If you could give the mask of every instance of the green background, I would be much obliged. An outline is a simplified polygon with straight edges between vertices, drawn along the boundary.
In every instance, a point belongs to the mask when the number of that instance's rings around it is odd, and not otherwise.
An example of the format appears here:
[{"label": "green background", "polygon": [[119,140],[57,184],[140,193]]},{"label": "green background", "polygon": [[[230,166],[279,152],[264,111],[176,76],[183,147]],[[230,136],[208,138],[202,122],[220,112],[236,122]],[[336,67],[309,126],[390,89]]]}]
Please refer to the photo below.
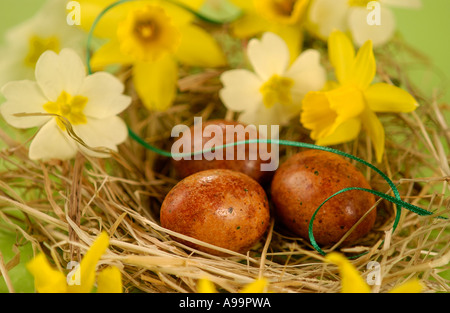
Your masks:
[{"label": "green background", "polygon": [[[415,83],[419,85],[425,93],[431,94],[434,87],[439,86],[445,86],[444,90],[448,91],[450,84],[447,78],[450,74],[450,37],[448,33],[450,29],[450,0],[423,0],[423,8],[419,10],[394,9],[397,19],[399,33],[409,44],[430,58],[435,67],[425,69],[412,66],[409,72]],[[0,0],[0,43],[3,43],[4,35],[9,28],[29,18],[37,11],[44,1],[40,0]],[[33,289],[30,277],[23,266],[18,266],[9,273],[16,292],[31,292]],[[0,250],[6,263],[15,255],[11,247],[16,241],[16,234],[5,232],[0,226]],[[31,257],[30,246],[20,247],[22,264]],[[7,288],[0,275],[0,292],[7,292]],[[450,94],[446,91],[443,101],[450,102]]]}]

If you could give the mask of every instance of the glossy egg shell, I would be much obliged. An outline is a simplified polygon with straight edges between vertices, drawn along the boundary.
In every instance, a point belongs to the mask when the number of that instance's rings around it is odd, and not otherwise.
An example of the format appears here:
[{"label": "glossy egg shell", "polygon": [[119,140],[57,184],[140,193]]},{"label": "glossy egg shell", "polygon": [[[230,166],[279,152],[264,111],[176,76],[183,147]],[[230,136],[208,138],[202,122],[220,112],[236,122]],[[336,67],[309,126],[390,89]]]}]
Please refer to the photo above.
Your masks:
[{"label": "glossy egg shell", "polygon": [[[275,214],[278,220],[288,228],[293,233],[309,241],[308,229],[310,221],[314,213],[325,200],[345,188],[356,187],[370,189],[370,185],[360,171],[353,165],[345,159],[335,154],[318,150],[306,150],[291,157],[278,169],[274,176],[271,187],[272,200],[275,206]],[[362,191],[347,191],[333,198],[322,207],[316,216],[313,225],[313,232],[316,242],[320,245],[328,246],[337,243],[346,233],[375,204],[375,195]],[[374,225],[376,218],[376,208],[375,207],[353,231],[343,244],[349,245],[368,234]]]},{"label": "glossy egg shell", "polygon": [[[271,171],[261,171],[261,164],[270,163],[270,147],[268,151],[260,149],[258,145],[252,144],[243,144],[238,146],[230,147],[220,150],[223,159],[215,158],[207,160],[207,156],[212,156],[212,153],[206,152],[201,160],[195,160],[193,156],[191,159],[173,160],[173,165],[178,177],[182,179],[198,172],[211,169],[227,169],[241,172],[251,177],[262,184],[269,182],[275,172]],[[238,122],[222,120],[213,120],[204,123],[200,126],[196,125],[190,127],[186,135],[184,134],[175,142],[184,142],[186,146],[190,146],[192,152],[199,152],[208,145],[212,146],[212,140],[217,140],[216,147],[242,141],[263,138],[255,128],[255,133],[246,132],[247,125]],[[209,126],[217,126],[222,130],[221,138],[215,136],[215,134],[208,134],[205,130]],[[227,127],[236,127],[243,126],[240,130],[236,128],[237,133],[243,137],[233,136],[226,137]],[[201,137],[201,149],[195,146],[195,137],[196,131]],[[243,151],[245,148],[245,152],[244,158],[238,159],[239,151]],[[255,154],[250,158],[250,150]],[[182,149],[180,149],[182,153],[187,152]]]},{"label": "glossy egg shell", "polygon": [[[260,240],[270,223],[270,214],[268,201],[265,191],[255,180],[240,172],[219,169],[199,172],[184,179],[175,186],[167,195],[162,205],[160,219],[163,227],[176,232],[225,249],[240,253],[245,253]],[[174,239],[196,249],[216,255],[224,255],[215,249],[211,249],[191,242],[182,240],[174,236]]]}]

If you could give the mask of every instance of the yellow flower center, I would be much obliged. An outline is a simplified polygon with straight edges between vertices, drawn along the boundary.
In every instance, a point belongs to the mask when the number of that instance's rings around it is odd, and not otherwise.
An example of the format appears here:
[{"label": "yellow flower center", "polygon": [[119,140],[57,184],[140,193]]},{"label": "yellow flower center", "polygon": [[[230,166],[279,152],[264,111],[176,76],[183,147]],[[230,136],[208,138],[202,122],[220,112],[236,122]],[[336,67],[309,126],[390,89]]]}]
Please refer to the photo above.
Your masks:
[{"label": "yellow flower center", "polygon": [[257,11],[263,16],[269,20],[276,23],[287,24],[291,25],[300,22],[306,10],[309,0],[254,0],[254,4]]},{"label": "yellow flower center", "polygon": [[[87,118],[83,112],[85,108],[88,101],[88,98],[81,96],[76,96],[72,97],[71,95],[64,91],[63,91],[55,102],[48,102],[43,106],[46,111],[51,114],[55,114],[65,118],[73,125],[87,124]],[[57,117],[56,121],[59,127],[64,131],[66,128],[62,120]]]},{"label": "yellow flower center", "polygon": [[[374,0],[348,0],[348,5],[350,6],[357,7],[355,6],[363,7],[367,7],[368,3],[374,1]],[[376,1],[378,0],[375,0]]]},{"label": "yellow flower center", "polygon": [[34,68],[39,58],[45,51],[50,50],[57,52],[60,50],[60,43],[58,37],[54,36],[47,38],[43,38],[35,35],[29,38],[29,49],[24,61],[25,65],[28,67]]},{"label": "yellow flower center", "polygon": [[174,53],[178,48],[180,41],[180,34],[177,28],[171,24],[171,20],[162,8],[156,6],[148,5],[130,11],[126,19],[119,24],[117,31],[121,52],[134,58],[141,61],[155,61],[167,53]]},{"label": "yellow flower center", "polygon": [[282,77],[278,75],[274,75],[261,87],[260,91],[263,96],[264,105],[268,108],[272,107],[277,103],[284,105],[292,105],[292,99],[291,90],[294,85],[294,81],[290,78]]}]

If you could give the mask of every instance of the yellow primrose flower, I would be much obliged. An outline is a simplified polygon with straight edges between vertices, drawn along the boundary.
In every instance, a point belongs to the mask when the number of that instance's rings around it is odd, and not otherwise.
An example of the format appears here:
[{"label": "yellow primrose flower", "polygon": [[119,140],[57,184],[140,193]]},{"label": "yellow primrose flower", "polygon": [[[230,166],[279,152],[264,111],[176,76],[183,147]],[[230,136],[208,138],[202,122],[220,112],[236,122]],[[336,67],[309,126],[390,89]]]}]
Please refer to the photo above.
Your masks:
[{"label": "yellow primrose flower", "polygon": [[125,141],[128,135],[127,125],[118,115],[130,105],[131,97],[122,94],[125,86],[114,76],[105,72],[99,72],[86,77],[86,69],[80,57],[71,49],[64,49],[58,54],[52,51],[46,51],[39,59],[36,66],[36,81],[25,80],[7,83],[1,90],[7,101],[0,106],[0,111],[6,122],[14,127],[22,129],[37,127],[41,127],[31,143],[29,150],[29,157],[33,160],[42,160],[57,159],[64,160],[73,158],[79,150],[89,156],[98,157],[110,157],[109,153],[98,152],[87,148],[68,135],[65,121],[70,123],[75,134],[88,146],[92,148],[106,148],[117,152],[117,146]]},{"label": "yellow primrose flower", "polygon": [[[338,266],[341,278],[341,293],[371,293],[371,289],[369,285],[364,281],[355,267],[342,255],[338,253],[334,252],[327,255],[326,258],[327,262],[334,264]],[[397,287],[390,291],[390,293],[418,293],[422,292],[423,288],[418,280],[414,279],[402,285]]]},{"label": "yellow primrose flower", "polygon": [[[47,50],[51,50],[58,53],[64,48],[70,48],[74,50],[81,56],[84,52],[84,42],[86,38],[86,34],[81,30],[68,25],[66,18],[66,9],[64,1],[58,0],[50,0],[45,2],[36,14],[22,23],[11,28],[5,35],[5,42],[0,52],[0,88],[10,81],[29,79],[33,79],[34,77],[36,63],[40,56]],[[8,12],[1,12],[5,14]]]},{"label": "yellow primrose flower", "polygon": [[300,114],[302,98],[310,91],[321,90],[326,81],[326,71],[320,64],[320,52],[311,49],[305,51],[289,66],[290,57],[287,45],[280,37],[273,33],[264,33],[261,40],[253,39],[249,42],[247,53],[254,72],[244,69],[237,69],[228,71],[222,74],[221,79],[224,87],[220,92],[220,97],[226,107],[234,112],[240,112],[239,121],[251,125],[285,125],[293,118]]},{"label": "yellow primrose flower", "polygon": [[[226,59],[219,45],[207,31],[194,24],[194,16],[190,13],[174,4],[167,1],[155,0],[149,1],[132,1],[124,3],[110,10],[99,23],[94,34],[99,37],[107,39],[109,41],[95,52],[92,58],[91,63],[93,69],[99,69],[112,64],[119,64],[132,67],[132,71],[134,86],[144,105],[150,110],[163,111],[171,106],[176,95],[178,75],[178,63],[190,66],[201,67],[220,67],[226,65]],[[80,0],[82,17],[81,26],[88,31],[99,14],[109,5],[116,1],[110,0]],[[203,2],[198,0],[192,1],[183,0],[177,2],[194,9],[198,9]]]},{"label": "yellow primrose flower", "polygon": [[67,276],[52,267],[46,258],[44,254],[39,254],[27,264],[27,268],[34,277],[35,281],[35,288],[38,293],[90,293],[93,289],[95,283],[97,280],[97,293],[122,293],[122,282],[120,270],[115,267],[108,267],[96,275],[96,267],[101,257],[105,252],[109,244],[109,236],[103,231],[94,242],[86,254],[77,268]]},{"label": "yellow primrose flower", "polygon": [[302,26],[308,5],[310,0],[231,0],[231,2],[243,10],[243,16],[231,24],[233,33],[236,37],[244,39],[249,38],[267,32],[272,32],[280,36],[288,45],[291,56],[291,61],[295,60],[301,49],[303,38],[303,28]]},{"label": "yellow primrose flower", "polygon": [[361,46],[367,41],[371,39],[375,47],[383,45],[389,41],[395,33],[396,25],[395,16],[390,7],[407,8],[416,9],[421,7],[421,0],[378,0],[374,1],[370,0],[312,0],[307,16],[307,20],[306,25],[308,30],[316,35],[320,38],[327,40],[329,36],[334,30],[349,31],[354,41],[359,46]]},{"label": "yellow primrose flower", "polygon": [[385,134],[383,126],[375,113],[380,112],[413,112],[418,106],[416,100],[407,92],[395,86],[384,83],[371,84],[376,74],[376,63],[372,47],[372,42],[368,41],[363,45],[355,57],[355,50],[349,38],[343,33],[339,31],[334,31],[329,38],[329,58],[335,70],[337,81],[327,85],[336,87],[334,89],[308,93],[303,100],[301,118],[302,124],[308,129],[312,130],[311,137],[318,145],[327,146],[351,141],[356,139],[362,127],[366,130],[372,141],[375,149],[377,162],[381,162],[385,147]]},{"label": "yellow primrose flower", "polygon": [[[263,293],[267,292],[268,281],[266,279],[262,278],[263,279],[258,279],[244,287],[240,292],[241,293]],[[201,279],[200,279],[198,283],[197,288],[198,293],[217,293],[217,291],[213,283],[209,280],[205,278]]]}]

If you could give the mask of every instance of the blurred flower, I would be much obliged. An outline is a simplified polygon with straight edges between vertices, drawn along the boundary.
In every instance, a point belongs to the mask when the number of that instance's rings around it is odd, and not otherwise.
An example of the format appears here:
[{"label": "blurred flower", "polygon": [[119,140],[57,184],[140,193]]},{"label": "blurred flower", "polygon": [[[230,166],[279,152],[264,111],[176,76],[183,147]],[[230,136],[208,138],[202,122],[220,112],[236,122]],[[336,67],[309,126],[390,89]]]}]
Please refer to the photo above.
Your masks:
[{"label": "blurred flower", "polygon": [[285,125],[294,117],[299,115],[301,108],[301,102],[304,96],[310,91],[320,90],[324,86],[326,79],[326,71],[320,64],[320,55],[318,51],[312,50],[306,50],[289,67],[289,51],[285,42],[278,36],[272,33],[265,33],[261,40],[253,39],[249,42],[247,53],[254,72],[244,69],[234,69],[226,72],[220,77],[224,87],[220,92],[220,97],[226,107],[234,112],[243,112],[238,119],[242,122],[253,125]]},{"label": "blurred flower", "polygon": [[64,1],[58,0],[51,0],[46,2],[42,9],[30,19],[11,29],[6,33],[5,44],[0,50],[0,87],[11,81],[27,79],[31,79],[34,77],[35,65],[41,54],[47,50],[51,50],[59,53],[61,49],[66,48],[74,49],[80,56],[83,55],[86,36],[83,31],[74,26],[68,26],[66,19],[66,10]]},{"label": "blurred flower", "polygon": [[122,280],[120,270],[115,267],[108,267],[96,275],[96,267],[101,257],[105,252],[109,244],[109,236],[103,231],[94,242],[83,258],[80,264],[67,277],[61,272],[53,268],[48,261],[44,254],[39,254],[27,264],[27,268],[34,277],[35,281],[35,288],[38,293],[91,293],[97,280],[97,293],[122,293]]},{"label": "blurred flower", "polygon": [[[358,46],[362,46],[367,40],[372,40],[374,46],[382,45],[388,42],[395,33],[396,23],[394,14],[389,7],[412,8],[421,8],[421,0],[380,0],[376,1],[364,0],[312,0],[307,19],[307,29],[325,41],[334,30],[349,31],[352,35],[354,41]],[[372,12],[375,14],[379,14],[380,24],[371,25],[368,21],[371,17]],[[372,11],[376,8],[367,8],[370,1],[379,4],[380,12]]]},{"label": "blurred flower", "polygon": [[[137,92],[146,107],[151,110],[164,111],[171,106],[176,95],[178,75],[178,62],[189,66],[202,67],[218,67],[226,65],[226,59],[220,47],[211,35],[205,30],[194,24],[194,15],[170,2],[154,0],[155,1],[130,1],[110,10],[99,23],[95,33],[99,37],[110,40],[94,53],[91,64],[94,69],[99,69],[112,64],[131,65],[134,85]],[[115,1],[109,0],[81,0],[82,17],[81,27],[89,31],[97,15],[108,5]],[[179,1],[183,5],[193,8],[198,8],[204,2],[199,0],[191,1]]]},{"label": "blurred flower", "polygon": [[234,36],[242,39],[246,39],[267,32],[273,32],[282,38],[288,45],[292,62],[299,54],[302,46],[303,36],[303,23],[307,8],[310,0],[231,0],[231,2],[243,10],[243,16],[231,24]]},{"label": "blurred flower", "polygon": [[349,38],[343,33],[339,31],[334,31],[329,38],[329,58],[335,70],[335,74],[338,82],[328,83],[333,89],[308,93],[303,100],[301,118],[302,125],[311,130],[311,138],[316,140],[317,144],[325,146],[343,143],[356,139],[362,127],[366,130],[374,145],[377,161],[381,162],[385,147],[385,134],[383,126],[374,112],[413,112],[418,106],[416,100],[407,92],[393,85],[382,83],[371,84],[376,74],[376,64],[371,41],[367,41],[359,50],[356,56],[354,48]]},{"label": "blurred flower", "polygon": [[[334,252],[326,255],[326,260],[330,263],[334,264],[338,266],[341,278],[341,293],[371,293],[371,290],[369,286],[363,279],[355,267],[342,255],[338,253]],[[422,292],[423,288],[418,280],[414,279],[402,285],[397,287],[390,291],[390,293],[418,293]]]},{"label": "blurred flower", "polygon": [[[244,287],[240,292],[241,293],[263,293],[267,292],[268,283],[266,279],[262,278],[264,279],[258,279]],[[213,283],[209,280],[205,278],[204,278],[200,280],[199,280],[197,288],[198,293],[217,293],[217,291]]]},{"label": "blurred flower", "polygon": [[7,83],[1,90],[7,101],[0,106],[0,111],[7,123],[17,128],[23,129],[42,126],[31,143],[29,154],[30,159],[36,160],[61,159],[69,159],[74,157],[78,150],[95,157],[108,157],[109,153],[97,152],[85,147],[70,137],[66,130],[66,122],[70,123],[76,135],[88,146],[92,148],[106,148],[117,152],[117,145],[126,140],[128,134],[126,125],[117,115],[127,108],[131,102],[131,98],[122,94],[124,90],[123,84],[111,74],[102,72],[86,77],[86,69],[78,55],[72,49],[63,49],[59,55],[52,51],[48,51],[42,54],[36,65],[36,82],[28,80]]}]

